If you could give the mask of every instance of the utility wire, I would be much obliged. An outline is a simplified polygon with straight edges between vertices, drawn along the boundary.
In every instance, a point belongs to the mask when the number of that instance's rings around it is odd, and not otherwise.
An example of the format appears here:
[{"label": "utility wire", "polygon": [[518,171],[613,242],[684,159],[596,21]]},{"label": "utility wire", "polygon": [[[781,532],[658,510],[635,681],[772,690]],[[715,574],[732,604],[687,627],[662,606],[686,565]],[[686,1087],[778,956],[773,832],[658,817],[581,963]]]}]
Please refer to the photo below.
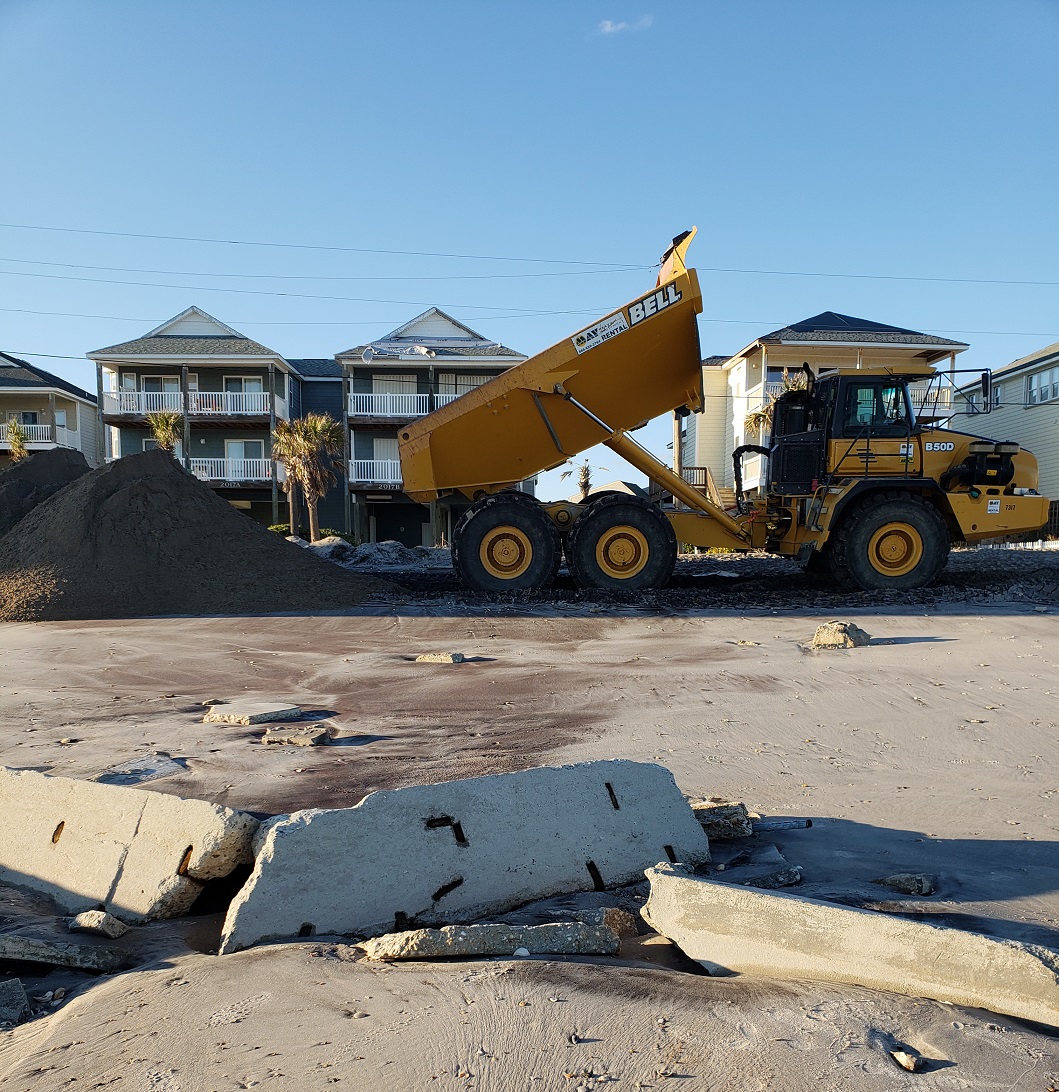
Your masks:
[{"label": "utility wire", "polygon": [[[294,320],[230,319],[229,324],[237,327],[242,326],[375,326],[386,324],[380,320]],[[0,306],[0,312],[27,314],[51,317],[70,317],[86,319],[157,324],[166,321],[166,318],[104,315],[45,311]],[[933,328],[923,332],[938,334],[959,334],[989,336],[1018,336],[1048,338],[1059,338],[1059,334],[1047,332],[946,329]],[[545,317],[555,314],[573,315],[578,314],[599,315],[598,311],[583,309],[579,311],[539,312],[533,314],[470,316],[464,321],[497,321],[509,319],[533,317]],[[776,320],[747,320],[699,316],[699,320],[705,323],[750,325],[759,327],[783,325]]]},{"label": "utility wire", "polygon": [[516,274],[452,275],[438,276],[344,276],[320,275],[255,274],[150,269],[50,262],[3,257],[0,261],[11,264],[31,265],[70,269],[148,274],[259,280],[359,282],[366,281],[439,281],[525,279],[613,274],[658,268],[654,265],[622,266],[605,269],[595,269]]},{"label": "utility wire", "polygon": [[[0,223],[0,228],[20,230],[57,232],[126,238],[305,250],[399,256],[534,263],[541,264],[592,266],[609,271],[648,268],[652,266],[637,265],[490,255],[392,250],[377,248],[363,248],[272,242],[268,241],[175,236],[41,225]],[[697,266],[700,272],[797,277],[941,283],[1058,287],[1059,281],[1018,279],[922,276],[846,273],[798,270],[755,269],[735,267],[711,267]]]},{"label": "utility wire", "polygon": [[391,250],[378,248],[363,248],[275,242],[267,241],[174,236],[142,233],[121,232],[43,225],[33,225],[0,223],[0,228],[82,234],[126,238],[274,248],[411,257],[421,257],[535,263],[541,264],[595,266],[603,268],[618,268],[624,263],[608,263],[553,259],[529,258],[495,255],[489,255]]},{"label": "utility wire", "polygon": [[179,284],[144,282],[111,278],[91,278],[68,275],[9,271],[0,269],[0,276],[25,277],[102,284],[117,284],[130,286],[178,289],[186,291],[238,294],[345,302],[351,302],[414,307],[429,307],[433,306],[454,309],[501,311],[513,311],[528,317],[544,315],[582,314],[587,309],[549,311],[515,308],[508,306],[456,303],[447,303],[334,296],[302,293]]}]

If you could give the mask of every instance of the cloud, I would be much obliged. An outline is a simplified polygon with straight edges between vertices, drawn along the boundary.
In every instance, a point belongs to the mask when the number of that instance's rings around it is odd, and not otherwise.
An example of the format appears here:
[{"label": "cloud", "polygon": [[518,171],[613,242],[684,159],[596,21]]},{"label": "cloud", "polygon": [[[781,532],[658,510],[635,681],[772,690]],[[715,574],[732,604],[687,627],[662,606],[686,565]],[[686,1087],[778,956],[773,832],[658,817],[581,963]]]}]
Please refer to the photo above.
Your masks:
[{"label": "cloud", "polygon": [[599,34],[609,35],[627,31],[640,31],[648,29],[652,24],[652,17],[645,15],[634,22],[603,20],[599,25]]}]

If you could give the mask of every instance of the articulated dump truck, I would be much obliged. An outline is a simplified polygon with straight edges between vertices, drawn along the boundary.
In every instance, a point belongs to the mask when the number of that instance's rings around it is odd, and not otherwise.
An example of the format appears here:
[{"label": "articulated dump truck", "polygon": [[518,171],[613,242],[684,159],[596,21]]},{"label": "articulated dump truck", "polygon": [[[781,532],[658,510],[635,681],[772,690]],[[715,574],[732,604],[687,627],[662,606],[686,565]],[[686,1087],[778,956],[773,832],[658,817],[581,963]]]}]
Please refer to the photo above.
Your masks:
[{"label": "articulated dump truck", "polygon": [[[678,543],[740,551],[763,550],[831,571],[843,583],[868,589],[911,589],[933,581],[944,566],[951,545],[1039,529],[1047,520],[1048,500],[1037,494],[1038,462],[1015,442],[999,442],[916,422],[908,387],[936,376],[931,365],[907,364],[879,369],[839,369],[817,378],[805,367],[805,386],[782,393],[773,406],[769,446],[748,446],[735,451],[736,507],[726,510],[650,454],[628,434],[663,414],[696,412],[704,407],[697,316],[703,305],[696,272],[684,262],[695,229],[677,237],[665,255],[654,290],[403,429],[399,436],[404,491],[418,502],[474,501],[455,525],[451,543],[455,568],[469,588],[490,593],[539,588],[552,582],[564,555],[572,578],[584,588],[637,590],[665,585],[673,572]],[[515,487],[602,442],[674,498],[669,507],[618,492],[589,495],[582,503],[540,501]],[[744,498],[739,482],[740,459],[748,450],[768,456],[765,483],[756,497]]]}]

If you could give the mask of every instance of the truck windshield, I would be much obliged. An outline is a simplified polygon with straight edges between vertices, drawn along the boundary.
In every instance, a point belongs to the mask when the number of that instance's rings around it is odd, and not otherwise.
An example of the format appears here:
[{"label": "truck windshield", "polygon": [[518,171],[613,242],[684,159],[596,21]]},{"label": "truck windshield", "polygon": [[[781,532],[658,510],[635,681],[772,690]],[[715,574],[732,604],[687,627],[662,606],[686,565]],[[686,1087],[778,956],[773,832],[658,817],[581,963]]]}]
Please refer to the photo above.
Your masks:
[{"label": "truck windshield", "polygon": [[911,427],[904,392],[904,385],[899,383],[853,382],[847,386],[843,420],[845,435],[850,436],[866,431],[879,435],[905,435]]}]

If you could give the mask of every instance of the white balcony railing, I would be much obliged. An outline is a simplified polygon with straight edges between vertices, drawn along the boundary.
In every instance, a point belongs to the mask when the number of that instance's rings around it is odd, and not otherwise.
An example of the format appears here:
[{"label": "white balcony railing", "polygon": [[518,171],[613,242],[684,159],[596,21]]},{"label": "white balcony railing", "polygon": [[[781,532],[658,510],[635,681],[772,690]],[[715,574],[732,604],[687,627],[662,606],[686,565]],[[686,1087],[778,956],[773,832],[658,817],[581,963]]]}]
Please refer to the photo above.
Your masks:
[{"label": "white balcony railing", "polygon": [[452,393],[454,394],[439,394],[435,395],[435,408],[447,405],[460,396],[460,395]]},{"label": "white balcony railing", "polygon": [[[270,394],[260,392],[199,392],[191,391],[188,396],[189,415],[265,416],[270,414]],[[103,412],[110,414],[143,415],[156,412],[173,412],[182,413],[184,408],[183,395],[178,392],[153,392],[120,391],[103,393]],[[277,398],[277,416],[285,416],[285,404]]]},{"label": "white balcony railing", "polygon": [[202,481],[272,481],[271,462],[267,459],[236,459],[214,458],[194,459],[190,460],[192,473]]},{"label": "white balcony railing", "polygon": [[351,393],[349,400],[349,416],[397,417],[408,418],[425,415],[430,412],[430,394],[381,393],[375,394]]},{"label": "white balcony railing", "polygon": [[191,414],[236,415],[252,415],[261,416],[270,414],[270,394],[262,392],[199,392],[189,392],[189,410]]},{"label": "white balcony railing", "polygon": [[[52,426],[40,424],[25,424],[21,427],[26,443],[52,443]],[[9,423],[2,423],[0,427],[0,441],[5,443],[9,441],[8,431]]]},{"label": "white balcony railing", "polygon": [[929,382],[909,384],[909,391],[913,407],[918,416],[947,416],[952,412],[953,398],[953,391],[951,387]]},{"label": "white balcony railing", "polygon": [[349,469],[351,482],[365,484],[395,485],[399,486],[402,482],[400,460],[351,460]]}]

